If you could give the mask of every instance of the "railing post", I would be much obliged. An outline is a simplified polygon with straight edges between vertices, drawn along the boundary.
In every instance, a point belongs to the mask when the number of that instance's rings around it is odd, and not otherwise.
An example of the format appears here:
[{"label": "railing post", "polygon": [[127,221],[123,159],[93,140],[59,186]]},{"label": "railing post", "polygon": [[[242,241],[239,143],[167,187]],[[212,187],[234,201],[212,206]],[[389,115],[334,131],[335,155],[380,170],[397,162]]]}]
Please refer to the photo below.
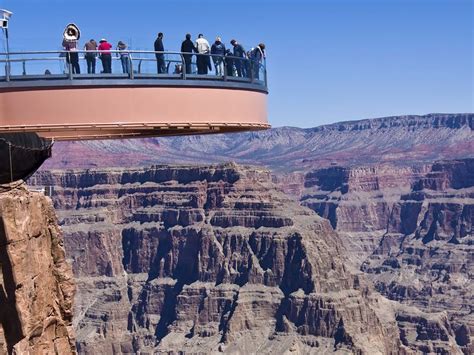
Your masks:
[{"label": "railing post", "polygon": [[10,58],[9,41],[9,37],[8,28],[5,28],[4,31],[5,31],[6,43],[6,81],[10,81],[11,67]]},{"label": "railing post", "polygon": [[23,70],[22,75],[26,75],[26,62],[24,59],[22,62],[22,68]]},{"label": "railing post", "polygon": [[249,63],[250,75],[251,83],[254,83],[254,64],[252,59],[248,59]]},{"label": "railing post", "polygon": [[128,58],[129,62],[129,78],[133,80],[134,78],[133,68],[133,64],[131,63],[133,63],[131,54],[130,53]]},{"label": "railing post", "polygon": [[185,80],[186,80],[186,64],[184,58],[184,56],[181,52],[180,54],[182,62],[182,79]]},{"label": "railing post", "polygon": [[223,61],[223,69],[224,67],[223,80],[226,81],[227,81],[227,62],[225,57],[224,55],[222,59]]},{"label": "railing post", "polygon": [[264,71],[264,79],[265,87],[268,87],[267,78],[266,60],[265,58],[264,61],[263,67]]},{"label": "railing post", "polygon": [[5,77],[7,82],[10,81],[10,70],[9,63],[10,65],[8,58],[5,64]]}]

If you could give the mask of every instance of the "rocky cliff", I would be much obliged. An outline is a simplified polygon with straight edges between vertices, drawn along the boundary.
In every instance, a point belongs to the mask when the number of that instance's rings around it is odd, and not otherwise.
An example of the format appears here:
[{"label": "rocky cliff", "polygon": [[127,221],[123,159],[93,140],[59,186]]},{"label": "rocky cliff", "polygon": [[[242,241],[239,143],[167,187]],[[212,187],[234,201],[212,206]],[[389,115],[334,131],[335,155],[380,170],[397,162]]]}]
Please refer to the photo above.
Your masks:
[{"label": "rocky cliff", "polygon": [[374,282],[377,289],[391,299],[415,306],[419,309],[430,312],[445,311],[452,325],[459,346],[467,353],[474,352],[472,305],[474,301],[473,268],[474,243],[472,225],[474,217],[474,159],[461,159],[404,168],[384,165],[352,168],[346,167],[334,167],[315,170],[305,175],[305,182],[301,202],[329,220],[338,232],[357,266],[362,264],[362,268]]},{"label": "rocky cliff", "polygon": [[66,261],[64,252],[62,232],[58,226],[56,218],[51,202],[40,192],[31,192],[20,186],[0,193],[0,353],[31,354],[75,354],[75,342],[72,324],[72,312],[75,289],[71,267]]},{"label": "rocky cliff", "polygon": [[362,275],[350,266],[340,238],[329,222],[281,193],[272,182],[269,171],[230,164],[210,167],[175,167],[161,166],[145,169],[43,172],[35,176],[36,184],[55,185],[54,203],[66,235],[66,249],[72,260],[78,284],[75,318],[79,352],[87,354],[167,351],[257,353],[316,353],[337,351],[360,353],[409,353],[413,351],[429,351],[448,354],[460,352],[452,325],[444,313],[428,313],[387,300],[376,293]]},{"label": "rocky cliff", "polygon": [[284,172],[306,171],[335,164],[343,166],[353,166],[388,163],[404,166],[422,162],[430,163],[436,160],[474,157],[474,114],[432,114],[421,116],[398,116],[337,123],[313,128],[280,127],[266,131],[236,134],[189,136],[136,140],[79,142],[57,142],[53,149],[53,158],[47,161],[44,167],[48,169],[57,168],[87,168],[108,166],[127,167],[132,161],[135,167],[160,163],[196,163],[203,164],[233,161],[240,163],[266,166],[279,173]]},{"label": "rocky cliff", "polygon": [[431,171],[414,183],[410,192],[401,196],[400,200],[394,204],[387,222],[387,230],[378,247],[363,265],[363,270],[368,273],[378,290],[392,299],[416,306],[420,309],[435,311],[446,311],[456,335],[456,341],[466,353],[474,353],[474,318],[473,314],[474,294],[474,232],[473,228],[474,214],[474,159],[456,161],[440,162],[433,165]]},{"label": "rocky cliff", "polygon": [[[312,209],[321,216],[330,220],[332,227],[337,230],[346,246],[359,266],[374,250],[387,230],[387,226],[394,204],[400,201],[402,195],[409,192],[413,184],[430,170],[430,164],[408,167],[398,167],[393,165],[385,164],[385,165],[346,167],[336,166],[314,170],[305,174],[301,190],[299,194],[301,204]],[[277,183],[287,185],[279,179]]]}]

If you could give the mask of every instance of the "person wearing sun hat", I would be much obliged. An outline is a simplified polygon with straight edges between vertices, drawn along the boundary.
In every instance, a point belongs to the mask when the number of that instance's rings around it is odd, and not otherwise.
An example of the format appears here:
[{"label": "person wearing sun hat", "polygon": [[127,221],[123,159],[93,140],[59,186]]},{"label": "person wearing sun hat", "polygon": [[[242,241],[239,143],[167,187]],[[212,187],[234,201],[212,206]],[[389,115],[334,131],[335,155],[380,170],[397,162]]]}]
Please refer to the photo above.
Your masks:
[{"label": "person wearing sun hat", "polygon": [[129,74],[130,72],[130,61],[129,52],[125,49],[127,49],[127,45],[122,41],[119,41],[117,47],[117,56],[119,56],[121,60],[122,68],[124,74]]},{"label": "person wearing sun hat", "polygon": [[103,73],[111,73],[111,54],[110,49],[111,51],[112,45],[104,38],[102,38],[99,45],[98,49],[100,54],[100,58],[102,62],[103,69]]}]

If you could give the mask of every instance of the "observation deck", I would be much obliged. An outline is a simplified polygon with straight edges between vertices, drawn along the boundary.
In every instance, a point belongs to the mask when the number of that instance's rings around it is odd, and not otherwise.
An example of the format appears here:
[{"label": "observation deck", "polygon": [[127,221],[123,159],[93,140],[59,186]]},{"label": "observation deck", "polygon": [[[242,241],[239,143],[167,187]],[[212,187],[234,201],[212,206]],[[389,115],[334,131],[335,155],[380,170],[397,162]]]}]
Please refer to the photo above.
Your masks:
[{"label": "observation deck", "polygon": [[[205,56],[210,63],[219,56],[193,54],[190,73],[186,73],[186,57],[189,53],[173,52],[127,51],[130,70],[123,74],[119,52],[112,51],[112,74],[99,73],[102,68],[101,61],[97,57],[96,74],[88,74],[83,51],[78,51],[81,74],[75,74],[71,63],[67,59],[68,51],[20,52],[0,53],[0,133],[34,132],[42,137],[60,140],[98,139],[233,132],[266,129],[270,127],[267,120],[267,77],[265,64],[242,58],[227,56],[219,58],[224,62],[224,72],[222,76],[196,73],[196,56]],[[165,72],[158,75],[156,54],[165,56]],[[238,65],[242,70],[239,77],[236,69]]]}]

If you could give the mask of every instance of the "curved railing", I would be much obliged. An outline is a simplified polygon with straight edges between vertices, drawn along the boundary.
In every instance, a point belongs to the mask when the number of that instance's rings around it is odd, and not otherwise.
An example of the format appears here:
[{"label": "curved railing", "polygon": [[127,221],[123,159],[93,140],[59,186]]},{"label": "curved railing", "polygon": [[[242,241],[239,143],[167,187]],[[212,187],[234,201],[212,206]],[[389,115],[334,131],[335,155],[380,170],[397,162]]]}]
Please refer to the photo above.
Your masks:
[{"label": "curved railing", "polygon": [[[31,80],[37,80],[126,79],[134,80],[145,79],[203,80],[214,81],[226,81],[246,83],[265,91],[267,90],[267,79],[266,64],[247,58],[193,53],[189,59],[190,53],[175,52],[167,51],[163,52],[130,50],[126,51],[120,51],[114,50],[110,51],[112,58],[112,68],[111,73],[103,73],[100,57],[101,51],[84,51],[80,50],[75,52],[61,51],[36,51],[0,53],[0,67],[5,69],[0,71],[0,87],[4,83]],[[96,74],[87,73],[86,53],[96,55]],[[206,74],[198,74],[198,61],[208,63],[212,69]],[[69,53],[77,53],[79,59],[80,73],[76,73],[74,65],[70,60]],[[220,75],[216,75],[215,61],[222,62],[223,71]],[[122,55],[126,56],[129,68],[125,73],[122,66]],[[158,74],[158,56],[162,56],[164,60],[161,64],[161,73]]]}]

